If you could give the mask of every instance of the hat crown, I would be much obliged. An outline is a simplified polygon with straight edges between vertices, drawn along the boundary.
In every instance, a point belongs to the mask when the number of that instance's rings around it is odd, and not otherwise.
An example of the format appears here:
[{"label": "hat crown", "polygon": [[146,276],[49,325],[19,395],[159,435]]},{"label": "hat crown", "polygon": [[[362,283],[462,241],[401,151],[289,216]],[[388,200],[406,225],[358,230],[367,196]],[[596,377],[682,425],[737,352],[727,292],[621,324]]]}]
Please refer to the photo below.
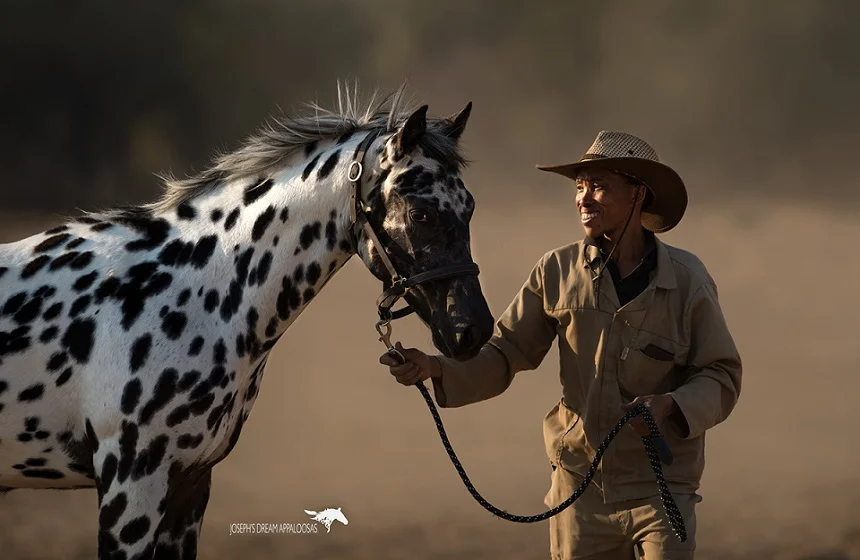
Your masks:
[{"label": "hat crown", "polygon": [[629,133],[603,130],[599,132],[595,140],[582,159],[584,161],[603,158],[639,158],[659,162],[656,151],[645,141]]}]

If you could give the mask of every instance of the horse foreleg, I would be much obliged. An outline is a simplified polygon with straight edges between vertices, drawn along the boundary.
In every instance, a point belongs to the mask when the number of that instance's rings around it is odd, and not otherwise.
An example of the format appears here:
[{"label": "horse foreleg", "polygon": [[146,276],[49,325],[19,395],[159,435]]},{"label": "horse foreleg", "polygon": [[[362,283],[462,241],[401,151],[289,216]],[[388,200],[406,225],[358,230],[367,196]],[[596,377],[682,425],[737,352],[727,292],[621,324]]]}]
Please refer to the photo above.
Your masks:
[{"label": "horse foreleg", "polygon": [[158,533],[155,555],[155,560],[193,560],[197,558],[197,549],[200,536],[203,518],[209,500],[211,481],[211,468],[181,472],[174,472],[170,479],[169,491],[161,526]]}]

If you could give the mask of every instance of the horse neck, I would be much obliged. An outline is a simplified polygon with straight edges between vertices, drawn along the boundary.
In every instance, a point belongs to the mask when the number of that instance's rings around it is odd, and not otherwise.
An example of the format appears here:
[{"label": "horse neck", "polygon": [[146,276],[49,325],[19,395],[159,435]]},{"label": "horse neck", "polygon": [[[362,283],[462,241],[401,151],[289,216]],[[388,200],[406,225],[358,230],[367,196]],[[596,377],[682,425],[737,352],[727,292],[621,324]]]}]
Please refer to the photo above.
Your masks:
[{"label": "horse neck", "polygon": [[357,141],[339,145],[333,142],[319,146],[315,152],[268,177],[235,181],[193,201],[198,219],[207,223],[200,229],[215,229],[219,246],[205,272],[220,295],[215,312],[230,325],[230,336],[253,359],[268,351],[325,285],[355,252],[350,241],[349,185],[346,175]]}]

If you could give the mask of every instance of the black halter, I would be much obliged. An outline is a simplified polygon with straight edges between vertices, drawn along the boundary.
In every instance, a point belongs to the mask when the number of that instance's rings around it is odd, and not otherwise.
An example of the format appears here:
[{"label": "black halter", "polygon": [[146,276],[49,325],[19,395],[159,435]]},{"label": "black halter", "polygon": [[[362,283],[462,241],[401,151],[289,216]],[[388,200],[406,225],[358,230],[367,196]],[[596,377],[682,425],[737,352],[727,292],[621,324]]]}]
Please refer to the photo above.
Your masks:
[{"label": "black halter", "polygon": [[409,305],[392,312],[393,307],[398,300],[405,296],[408,291],[418,285],[426,282],[463,275],[479,275],[479,269],[475,262],[444,266],[421,272],[410,277],[399,274],[391,260],[388,247],[383,244],[369,222],[366,213],[370,209],[360,196],[360,184],[363,173],[363,165],[366,152],[375,139],[379,136],[379,129],[367,135],[360,144],[348,171],[348,178],[351,184],[350,207],[350,220],[352,236],[357,250],[358,230],[362,229],[375,248],[382,262],[391,275],[391,286],[383,291],[377,302],[380,321],[389,321],[407,316],[414,311]]}]

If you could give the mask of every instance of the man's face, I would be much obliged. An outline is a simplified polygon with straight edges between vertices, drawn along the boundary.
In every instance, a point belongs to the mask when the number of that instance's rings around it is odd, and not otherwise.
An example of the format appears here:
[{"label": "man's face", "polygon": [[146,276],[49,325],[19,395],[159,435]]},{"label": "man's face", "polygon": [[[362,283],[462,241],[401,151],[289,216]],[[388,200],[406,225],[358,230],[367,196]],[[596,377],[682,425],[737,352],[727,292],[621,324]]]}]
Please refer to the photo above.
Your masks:
[{"label": "man's face", "polygon": [[[636,198],[639,189],[630,184],[627,178],[619,174],[603,170],[596,169],[580,172],[575,180],[576,190],[576,204],[586,235],[593,238],[599,238],[606,234],[610,237],[619,233],[624,227]],[[637,218],[633,216],[631,222]]]}]

